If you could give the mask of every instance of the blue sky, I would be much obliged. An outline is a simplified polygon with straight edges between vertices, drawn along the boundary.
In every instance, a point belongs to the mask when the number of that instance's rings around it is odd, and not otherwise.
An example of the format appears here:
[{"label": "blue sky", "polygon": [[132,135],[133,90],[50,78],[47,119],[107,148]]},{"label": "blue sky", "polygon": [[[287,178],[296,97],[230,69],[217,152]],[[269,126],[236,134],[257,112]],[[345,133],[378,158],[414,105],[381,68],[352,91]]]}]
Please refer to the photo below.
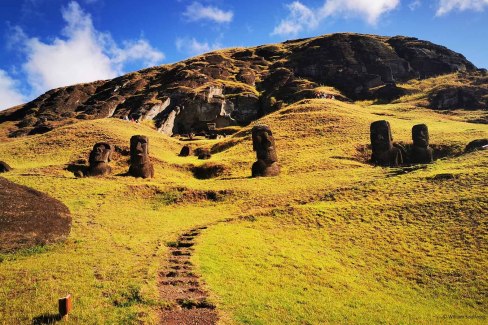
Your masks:
[{"label": "blue sky", "polygon": [[1,49],[0,54],[0,110],[33,99],[52,88],[113,77],[150,66],[176,62],[214,49],[241,46],[252,46],[338,32],[352,32],[385,35],[399,35],[412,36],[440,44],[463,54],[479,68],[488,68],[488,0],[303,0],[297,1],[259,0],[236,1],[224,0],[155,0],[149,1],[121,0],[0,0]]}]

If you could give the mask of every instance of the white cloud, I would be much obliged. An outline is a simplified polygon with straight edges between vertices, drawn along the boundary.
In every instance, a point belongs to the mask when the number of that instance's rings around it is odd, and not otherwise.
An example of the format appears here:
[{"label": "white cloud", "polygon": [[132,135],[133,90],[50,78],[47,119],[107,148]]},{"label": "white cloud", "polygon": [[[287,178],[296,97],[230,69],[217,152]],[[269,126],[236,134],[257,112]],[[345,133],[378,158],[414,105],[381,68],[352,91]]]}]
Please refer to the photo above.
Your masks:
[{"label": "white cloud", "polygon": [[287,5],[287,7],[290,12],[289,16],[285,19],[281,21],[279,25],[274,28],[272,35],[280,35],[297,34],[302,31],[305,27],[311,29],[316,28],[319,22],[319,16],[310,9],[298,1],[292,3]]},{"label": "white cloud", "polygon": [[211,44],[207,42],[200,42],[193,38],[177,38],[175,44],[178,51],[187,54],[192,55],[196,55],[204,53],[221,48],[223,46],[218,42]]},{"label": "white cloud", "polygon": [[488,0],[440,0],[436,15],[439,16],[446,14],[454,10],[464,11],[466,10],[483,11],[488,5]]},{"label": "white cloud", "polygon": [[224,11],[216,7],[210,6],[205,6],[198,2],[194,2],[188,6],[183,14],[189,21],[193,21],[208,20],[213,21],[217,23],[228,23],[232,21],[233,17],[233,11]]},{"label": "white cloud", "polygon": [[420,7],[422,5],[421,0],[414,0],[413,2],[412,0],[408,6],[410,10],[414,11]]},{"label": "white cloud", "polygon": [[25,98],[17,89],[19,85],[17,81],[10,77],[6,71],[0,69],[0,110],[8,108],[25,102]]},{"label": "white cloud", "polygon": [[93,25],[91,16],[82,10],[77,2],[70,2],[67,7],[62,9],[62,15],[66,25],[62,31],[62,38],[56,38],[51,42],[44,42],[34,37],[30,38],[17,28],[16,39],[22,46],[22,50],[26,56],[26,62],[22,65],[35,96],[49,89],[72,84],[112,78],[124,73],[124,64],[131,62],[142,63],[142,68],[156,64],[164,58],[164,54],[155,49],[144,39],[123,42],[122,46],[117,45],[109,33],[103,33],[96,30]]},{"label": "white cloud", "polygon": [[327,18],[337,16],[348,17],[357,16],[363,19],[368,23],[372,25],[376,24],[381,16],[386,13],[393,10],[398,7],[400,0],[325,0],[322,6],[318,8],[310,8],[298,1],[292,3],[286,6],[290,12],[287,18],[283,19],[274,29],[271,35],[293,35],[298,33],[305,29],[313,29],[317,27],[321,21]]}]

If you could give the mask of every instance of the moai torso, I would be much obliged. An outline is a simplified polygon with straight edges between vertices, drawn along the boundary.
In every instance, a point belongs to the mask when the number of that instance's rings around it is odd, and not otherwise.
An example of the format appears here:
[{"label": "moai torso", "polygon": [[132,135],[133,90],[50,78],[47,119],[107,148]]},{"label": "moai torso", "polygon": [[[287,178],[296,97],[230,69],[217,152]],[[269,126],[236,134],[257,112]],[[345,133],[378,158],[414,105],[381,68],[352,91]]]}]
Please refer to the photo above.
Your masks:
[{"label": "moai torso", "polygon": [[275,176],[279,174],[280,170],[279,166],[277,163],[277,157],[274,138],[271,130],[268,126],[261,125],[253,127],[252,132],[253,150],[256,151],[257,161],[253,164],[252,169],[252,177],[263,176]]},{"label": "moai torso", "polygon": [[413,126],[412,131],[413,146],[411,152],[411,159],[412,163],[429,163],[433,162],[433,151],[429,144],[429,133],[427,125],[423,124],[420,124]]},{"label": "moai torso", "polygon": [[154,169],[149,157],[149,139],[145,136],[140,135],[136,135],[131,137],[130,142],[130,162],[129,175],[136,177],[150,178],[154,177]]},{"label": "moai torso", "polygon": [[372,150],[372,155],[371,160],[375,165],[395,167],[399,166],[403,163],[403,159],[401,151],[397,148],[393,146],[391,130],[389,122],[384,120],[372,122],[370,129],[370,135]]},{"label": "moai torso", "polygon": [[110,144],[103,142],[95,144],[91,152],[89,157],[89,161],[88,176],[99,176],[106,175],[111,173],[111,168],[108,164],[111,160],[112,156],[113,148]]}]

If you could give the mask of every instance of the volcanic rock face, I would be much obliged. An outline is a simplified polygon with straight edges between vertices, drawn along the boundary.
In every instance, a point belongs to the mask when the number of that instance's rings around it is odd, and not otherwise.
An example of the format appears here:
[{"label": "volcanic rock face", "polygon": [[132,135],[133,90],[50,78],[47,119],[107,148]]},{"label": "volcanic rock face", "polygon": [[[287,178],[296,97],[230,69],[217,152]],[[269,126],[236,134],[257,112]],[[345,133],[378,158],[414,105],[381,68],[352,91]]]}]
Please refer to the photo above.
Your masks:
[{"label": "volcanic rock face", "polygon": [[[32,102],[0,113],[0,121],[18,121],[18,129],[10,135],[15,136],[49,131],[50,123],[73,119],[91,119],[109,117],[123,118],[128,117],[137,120],[154,120],[159,130],[169,135],[204,130],[207,123],[216,123],[217,127],[248,123],[263,115],[280,108],[282,104],[315,96],[314,88],[323,85],[335,87],[350,99],[362,99],[371,97],[371,89],[417,78],[424,78],[459,71],[475,71],[475,67],[461,55],[441,46],[412,38],[349,34],[332,34],[319,37],[251,48],[223,50],[205,54],[179,63],[155,67],[128,74],[111,80],[82,84],[50,90]],[[450,104],[450,96],[440,98],[440,108]],[[388,96],[398,96],[392,92],[393,87],[385,89]],[[461,95],[463,101],[470,95]],[[383,96],[381,92],[374,92],[378,96]]]},{"label": "volcanic rock face", "polygon": [[0,251],[11,251],[16,249],[51,243],[66,238],[70,231],[71,225],[71,217],[68,208],[63,204],[47,195],[24,186],[18,185],[5,179],[0,177]]}]

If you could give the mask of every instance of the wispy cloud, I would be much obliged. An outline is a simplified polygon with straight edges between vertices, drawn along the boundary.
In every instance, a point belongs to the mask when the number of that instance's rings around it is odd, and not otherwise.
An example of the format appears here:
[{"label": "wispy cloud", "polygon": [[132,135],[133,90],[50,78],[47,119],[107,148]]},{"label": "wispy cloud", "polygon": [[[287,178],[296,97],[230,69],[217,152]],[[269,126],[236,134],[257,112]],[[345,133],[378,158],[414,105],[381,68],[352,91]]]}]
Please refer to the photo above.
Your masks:
[{"label": "wispy cloud", "polygon": [[316,28],[320,20],[317,14],[315,13],[309,8],[298,1],[293,2],[293,3],[286,5],[289,12],[288,17],[280,22],[280,24],[275,27],[271,35],[295,35],[302,31],[305,28],[311,29]]},{"label": "wispy cloud", "polygon": [[109,33],[100,32],[95,29],[90,15],[83,10],[77,2],[71,2],[62,9],[62,16],[66,24],[61,33],[62,37],[56,37],[52,42],[44,42],[35,37],[28,37],[19,27],[15,27],[14,41],[18,43],[26,58],[22,68],[27,76],[27,80],[33,91],[33,95],[37,95],[49,89],[78,83],[111,78],[123,74],[125,65],[130,62],[135,62],[145,67],[157,64],[164,58],[164,54],[150,45],[145,39],[126,41],[120,45],[115,42]]},{"label": "wispy cloud", "polygon": [[216,7],[212,6],[205,6],[198,2],[194,2],[187,7],[183,15],[188,21],[196,21],[207,20],[212,21],[218,23],[228,23],[232,21],[234,15],[232,11],[225,11]]},{"label": "wispy cloud", "polygon": [[413,0],[415,1],[411,1],[408,6],[410,10],[414,11],[419,8],[422,4],[421,0]]},{"label": "wispy cloud", "polygon": [[20,93],[18,89],[19,85],[19,82],[10,77],[6,71],[0,69],[0,110],[8,108],[25,102],[24,96]]},{"label": "wispy cloud", "polygon": [[211,44],[207,42],[200,42],[194,38],[177,38],[175,44],[178,51],[190,55],[196,55],[204,53],[221,48],[223,46],[218,42],[216,42]]},{"label": "wispy cloud", "polygon": [[374,26],[382,15],[397,8],[401,0],[377,0],[373,1],[369,0],[327,0],[318,8],[310,8],[299,1],[295,1],[287,6],[289,13],[287,17],[281,21],[273,30],[272,35],[295,35],[304,30],[308,29],[310,30],[315,28],[326,18],[339,16],[342,17],[359,17]]},{"label": "wispy cloud", "polygon": [[437,16],[441,16],[455,10],[464,11],[468,10],[479,11],[483,11],[488,5],[488,0],[440,0],[436,14]]}]

